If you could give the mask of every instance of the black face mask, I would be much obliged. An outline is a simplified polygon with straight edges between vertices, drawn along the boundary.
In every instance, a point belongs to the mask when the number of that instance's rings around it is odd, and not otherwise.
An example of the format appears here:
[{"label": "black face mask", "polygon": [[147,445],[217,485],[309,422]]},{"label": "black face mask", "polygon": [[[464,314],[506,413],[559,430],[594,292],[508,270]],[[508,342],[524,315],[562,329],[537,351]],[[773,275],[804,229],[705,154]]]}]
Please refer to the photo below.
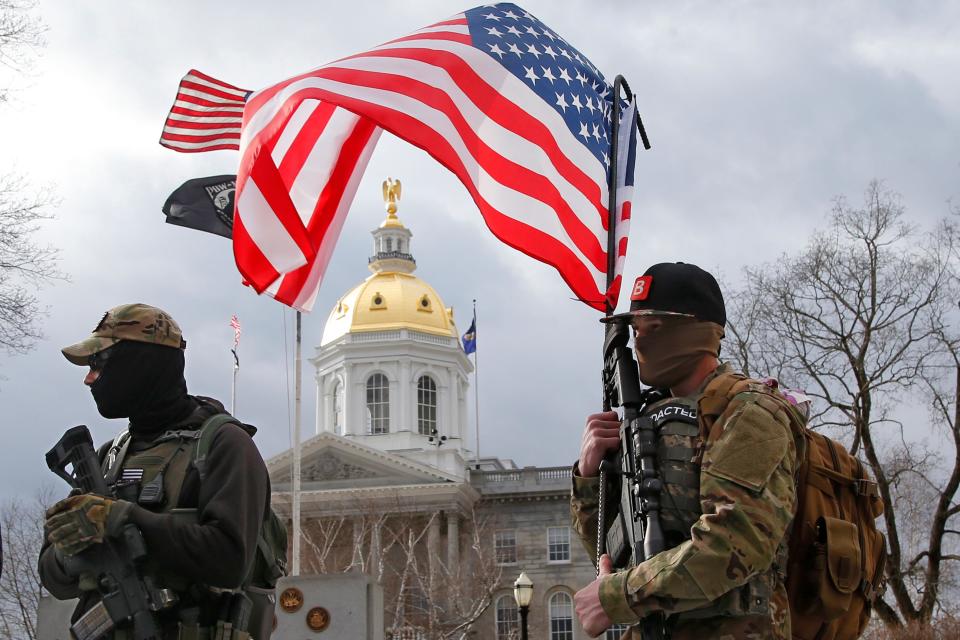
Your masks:
[{"label": "black face mask", "polygon": [[100,414],[107,419],[130,418],[131,431],[151,431],[186,417],[194,407],[195,401],[188,395],[184,374],[184,355],[182,350],[160,345],[131,341],[122,341],[110,348],[110,353],[98,378],[89,386]]}]

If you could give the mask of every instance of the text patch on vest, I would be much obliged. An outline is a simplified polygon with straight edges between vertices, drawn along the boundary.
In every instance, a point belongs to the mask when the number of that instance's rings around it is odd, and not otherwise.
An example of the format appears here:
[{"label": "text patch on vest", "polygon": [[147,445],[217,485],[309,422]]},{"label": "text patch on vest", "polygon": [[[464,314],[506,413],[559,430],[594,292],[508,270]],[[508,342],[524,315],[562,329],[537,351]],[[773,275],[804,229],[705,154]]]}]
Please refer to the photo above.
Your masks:
[{"label": "text patch on vest", "polygon": [[674,421],[685,422],[689,424],[698,425],[698,420],[697,409],[686,404],[678,402],[658,406],[649,416],[658,428],[664,423],[670,421]]}]

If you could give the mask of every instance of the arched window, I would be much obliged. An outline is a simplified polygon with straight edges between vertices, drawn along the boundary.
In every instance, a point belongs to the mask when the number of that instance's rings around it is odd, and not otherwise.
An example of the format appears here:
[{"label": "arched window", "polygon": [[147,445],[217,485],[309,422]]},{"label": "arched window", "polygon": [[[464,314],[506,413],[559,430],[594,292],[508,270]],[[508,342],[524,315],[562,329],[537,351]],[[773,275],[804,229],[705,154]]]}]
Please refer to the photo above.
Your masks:
[{"label": "arched window", "polygon": [[389,385],[386,376],[380,373],[375,373],[366,382],[366,401],[368,425],[368,434],[384,434],[389,433]]},{"label": "arched window", "polygon": [[344,435],[344,387],[342,383],[338,381],[335,386],[333,394],[333,432],[339,435]]},{"label": "arched window", "polygon": [[550,631],[549,640],[573,640],[573,616],[572,601],[569,595],[564,592],[557,592],[550,597],[549,604]]},{"label": "arched window", "polygon": [[496,640],[516,640],[519,636],[519,612],[513,595],[503,595],[497,599],[495,610],[495,618]]},{"label": "arched window", "polygon": [[385,250],[387,253],[392,252],[393,248],[393,239],[389,237],[388,236],[385,240],[385,246],[386,246]]},{"label": "arched window", "polygon": [[426,375],[419,378],[417,384],[418,433],[425,435],[431,435],[437,427],[437,394],[436,385],[432,378]]}]

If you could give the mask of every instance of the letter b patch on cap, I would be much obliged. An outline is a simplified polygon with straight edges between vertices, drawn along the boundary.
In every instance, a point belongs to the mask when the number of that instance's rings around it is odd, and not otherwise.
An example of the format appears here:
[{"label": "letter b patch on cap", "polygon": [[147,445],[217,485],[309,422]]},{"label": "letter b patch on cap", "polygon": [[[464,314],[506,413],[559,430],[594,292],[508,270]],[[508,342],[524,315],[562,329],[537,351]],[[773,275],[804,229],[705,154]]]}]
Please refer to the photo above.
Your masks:
[{"label": "letter b patch on cap", "polygon": [[647,275],[645,276],[641,276],[637,278],[634,284],[630,299],[633,301],[640,301],[644,300],[648,297],[653,276]]}]

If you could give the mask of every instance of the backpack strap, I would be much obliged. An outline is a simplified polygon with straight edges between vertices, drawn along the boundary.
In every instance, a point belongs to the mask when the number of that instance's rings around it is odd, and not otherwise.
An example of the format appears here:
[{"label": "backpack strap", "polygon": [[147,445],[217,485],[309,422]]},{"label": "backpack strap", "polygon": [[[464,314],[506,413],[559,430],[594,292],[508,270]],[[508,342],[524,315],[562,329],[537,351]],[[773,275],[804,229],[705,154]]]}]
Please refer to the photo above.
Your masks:
[{"label": "backpack strap", "polygon": [[116,436],[102,464],[102,470],[107,486],[113,486],[116,482],[119,475],[131,441],[131,436],[129,429],[125,429]]},{"label": "backpack strap", "polygon": [[193,464],[197,471],[201,482],[205,481],[206,475],[206,459],[215,436],[223,425],[230,423],[239,425],[239,421],[229,414],[223,413],[212,416],[205,421],[200,428],[196,446],[194,450]]},{"label": "backpack strap", "polygon": [[738,373],[730,372],[718,375],[707,384],[701,397],[698,402],[698,412],[701,442],[704,443],[715,438],[720,434],[714,433],[714,426],[719,418],[726,410],[734,396],[741,391],[741,387],[748,386],[750,381],[746,376]]},{"label": "backpack strap", "polygon": [[[194,453],[193,464],[198,473],[201,483],[206,479],[206,459],[214,439],[220,428],[227,424],[234,424],[243,428],[242,424],[230,414],[223,413],[212,416],[206,420],[200,428]],[[284,568],[277,566],[273,560],[274,557],[269,542],[265,539],[264,530],[267,520],[272,516],[269,507],[261,523],[256,542],[257,547],[251,561],[246,570],[240,589],[244,589],[250,585],[256,569],[258,555],[265,561],[274,580],[285,574]]]}]

